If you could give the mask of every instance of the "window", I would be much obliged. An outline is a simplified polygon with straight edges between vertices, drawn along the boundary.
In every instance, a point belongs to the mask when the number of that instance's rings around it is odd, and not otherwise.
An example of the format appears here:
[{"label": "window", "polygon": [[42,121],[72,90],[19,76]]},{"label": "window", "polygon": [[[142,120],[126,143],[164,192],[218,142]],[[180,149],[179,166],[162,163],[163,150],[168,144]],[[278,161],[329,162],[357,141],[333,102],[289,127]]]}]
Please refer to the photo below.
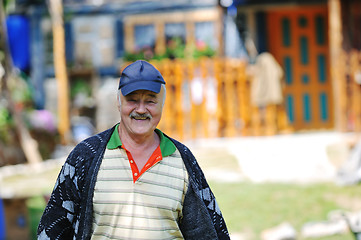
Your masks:
[{"label": "window", "polygon": [[215,50],[218,46],[218,42],[215,33],[214,23],[212,22],[197,22],[195,25],[195,35],[197,44],[202,43],[204,43],[210,47]]},{"label": "window", "polygon": [[[142,14],[128,15],[123,17],[124,31],[124,44],[125,58],[133,59],[133,57],[142,57],[149,58],[153,57],[157,59],[168,57],[182,58],[186,54],[199,56],[213,56],[220,47],[220,39],[222,38],[220,21],[221,17],[220,12],[216,9],[205,9],[207,10],[184,11],[168,12],[153,14]],[[202,44],[193,52],[197,53],[191,53],[197,40]],[[183,51],[186,49],[191,51]]]},{"label": "window", "polygon": [[152,49],[154,49],[155,45],[155,30],[154,25],[136,25],[134,28],[135,46],[136,50],[139,50],[150,47]]},{"label": "window", "polygon": [[184,23],[168,23],[166,24],[165,25],[165,32],[167,46],[172,39],[178,38],[181,39],[182,43],[185,44],[186,36],[186,29]]}]

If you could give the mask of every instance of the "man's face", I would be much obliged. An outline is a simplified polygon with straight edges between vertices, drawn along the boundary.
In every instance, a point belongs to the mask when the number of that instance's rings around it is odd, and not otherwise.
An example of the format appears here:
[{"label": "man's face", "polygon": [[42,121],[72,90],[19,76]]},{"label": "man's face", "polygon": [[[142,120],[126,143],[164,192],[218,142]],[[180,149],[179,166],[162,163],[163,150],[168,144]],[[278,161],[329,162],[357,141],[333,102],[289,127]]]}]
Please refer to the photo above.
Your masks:
[{"label": "man's face", "polygon": [[131,136],[140,136],[142,137],[149,136],[153,133],[161,118],[163,103],[164,91],[162,87],[159,94],[146,90],[138,90],[131,93],[126,96],[120,95],[120,99],[121,103],[118,107],[120,112],[121,118],[121,127]]}]

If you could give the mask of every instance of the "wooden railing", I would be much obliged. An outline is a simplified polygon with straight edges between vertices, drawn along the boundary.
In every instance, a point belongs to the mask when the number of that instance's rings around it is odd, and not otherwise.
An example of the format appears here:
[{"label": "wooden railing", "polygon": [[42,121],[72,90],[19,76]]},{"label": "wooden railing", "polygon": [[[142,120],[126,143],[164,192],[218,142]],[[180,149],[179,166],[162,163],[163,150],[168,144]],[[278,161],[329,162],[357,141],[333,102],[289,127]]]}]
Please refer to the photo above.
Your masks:
[{"label": "wooden railing", "polygon": [[[250,96],[252,78],[246,74],[247,64],[240,60],[221,58],[206,58],[199,60],[173,60],[151,61],[159,69],[166,81],[167,95],[162,119],[159,126],[165,133],[180,139],[247,136],[263,136],[284,133],[290,133],[294,131],[288,122],[286,113],[283,105],[269,105],[265,108],[259,108],[251,105]],[[341,128],[335,130],[361,132],[361,51],[354,51],[342,54],[339,60],[339,86],[340,90],[334,100],[340,102],[341,110],[340,114]]]},{"label": "wooden railing", "polygon": [[228,137],[258,135],[270,135],[277,134],[284,131],[292,131],[287,122],[286,114],[282,106],[270,105],[264,109],[260,109],[251,105],[250,100],[250,79],[246,74],[246,64],[239,60],[215,58],[205,58],[197,61],[193,60],[165,60],[151,62],[159,69],[166,81],[167,96],[162,119],[159,126],[165,133],[180,139],[185,139],[219,137]]}]

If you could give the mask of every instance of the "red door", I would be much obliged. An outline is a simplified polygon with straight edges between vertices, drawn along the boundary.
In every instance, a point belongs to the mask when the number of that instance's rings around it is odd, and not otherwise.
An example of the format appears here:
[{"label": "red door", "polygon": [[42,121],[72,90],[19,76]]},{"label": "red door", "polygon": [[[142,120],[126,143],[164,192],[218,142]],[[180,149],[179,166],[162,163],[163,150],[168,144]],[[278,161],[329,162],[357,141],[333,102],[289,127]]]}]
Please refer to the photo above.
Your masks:
[{"label": "red door", "polygon": [[286,110],[290,124],[297,130],[330,128],[333,127],[332,89],[329,71],[328,35],[328,30],[327,5],[323,6],[313,7],[283,8],[280,10],[273,10],[267,13],[267,25],[269,40],[269,50],[275,57],[282,66],[285,72],[285,84],[284,93]]}]

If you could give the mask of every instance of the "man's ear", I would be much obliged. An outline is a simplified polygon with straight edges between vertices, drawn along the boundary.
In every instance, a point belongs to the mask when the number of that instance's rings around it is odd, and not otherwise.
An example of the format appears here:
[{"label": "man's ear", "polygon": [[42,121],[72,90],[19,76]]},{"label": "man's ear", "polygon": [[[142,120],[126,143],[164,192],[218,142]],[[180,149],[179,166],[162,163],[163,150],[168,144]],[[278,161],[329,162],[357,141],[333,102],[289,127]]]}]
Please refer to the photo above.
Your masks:
[{"label": "man's ear", "polygon": [[118,93],[117,98],[117,106],[119,113],[120,111],[120,105],[121,104],[120,100],[121,102],[120,97]]}]

